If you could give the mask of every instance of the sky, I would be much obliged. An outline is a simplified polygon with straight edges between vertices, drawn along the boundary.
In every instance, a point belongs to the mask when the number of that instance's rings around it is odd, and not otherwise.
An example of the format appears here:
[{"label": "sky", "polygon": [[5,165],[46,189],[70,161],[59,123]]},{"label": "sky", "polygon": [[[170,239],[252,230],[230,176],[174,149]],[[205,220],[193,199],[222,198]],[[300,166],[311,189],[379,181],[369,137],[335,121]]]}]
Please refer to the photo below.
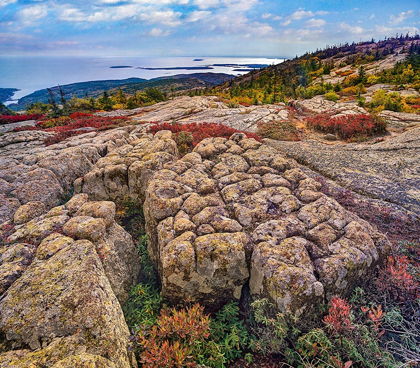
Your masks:
[{"label": "sky", "polygon": [[420,32],[420,0],[414,0],[346,0],[270,0],[90,0],[0,0],[0,55],[95,56],[140,56],[151,57],[174,56],[219,56],[292,57],[330,45],[361,40],[380,39],[398,34]]}]

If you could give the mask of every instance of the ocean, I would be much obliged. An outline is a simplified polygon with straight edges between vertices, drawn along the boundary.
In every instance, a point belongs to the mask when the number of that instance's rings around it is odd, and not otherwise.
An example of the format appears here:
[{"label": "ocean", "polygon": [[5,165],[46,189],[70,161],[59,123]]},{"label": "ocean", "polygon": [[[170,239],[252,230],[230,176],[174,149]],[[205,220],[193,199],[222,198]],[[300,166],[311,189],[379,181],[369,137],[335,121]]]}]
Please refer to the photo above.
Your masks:
[{"label": "ocean", "polygon": [[[263,58],[211,57],[169,57],[165,58],[127,57],[98,58],[86,57],[68,57],[0,56],[0,88],[15,88],[20,90],[14,94],[12,99],[16,100],[38,90],[59,85],[98,80],[123,79],[134,77],[148,79],[179,74],[204,73],[208,72],[240,75],[259,65],[268,65],[281,63],[285,59]],[[170,70],[156,69],[158,68],[175,68]]]}]

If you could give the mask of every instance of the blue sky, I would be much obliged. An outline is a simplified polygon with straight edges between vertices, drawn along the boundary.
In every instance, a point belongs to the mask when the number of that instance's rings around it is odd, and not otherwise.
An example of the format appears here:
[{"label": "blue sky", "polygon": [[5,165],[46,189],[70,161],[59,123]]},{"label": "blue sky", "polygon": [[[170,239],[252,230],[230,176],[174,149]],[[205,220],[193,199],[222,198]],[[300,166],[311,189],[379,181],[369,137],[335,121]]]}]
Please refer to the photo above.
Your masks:
[{"label": "blue sky", "polygon": [[0,0],[0,55],[59,55],[114,56],[245,56],[290,57],[340,42],[366,40],[372,38],[378,39],[398,33],[420,32],[420,4],[419,0],[380,1],[374,0],[320,1],[300,0],[295,1],[243,0],[90,0]]}]

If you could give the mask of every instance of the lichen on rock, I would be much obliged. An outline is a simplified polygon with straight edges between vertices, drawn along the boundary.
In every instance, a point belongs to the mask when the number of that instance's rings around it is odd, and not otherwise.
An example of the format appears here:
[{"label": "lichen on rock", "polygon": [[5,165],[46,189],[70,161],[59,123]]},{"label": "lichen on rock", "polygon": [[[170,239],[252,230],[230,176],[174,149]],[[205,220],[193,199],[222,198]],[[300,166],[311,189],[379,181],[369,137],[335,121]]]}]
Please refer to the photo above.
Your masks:
[{"label": "lichen on rock", "polygon": [[279,311],[301,316],[309,312],[317,302],[324,301],[333,294],[348,295],[361,277],[367,276],[389,250],[389,243],[371,226],[347,211],[334,200],[320,192],[320,184],[303,172],[294,160],[288,159],[278,151],[241,134],[235,134],[228,140],[221,138],[207,138],[197,145],[193,152],[194,164],[189,159],[181,159],[156,172],[149,182],[144,206],[150,253],[158,268],[162,283],[162,295],[174,304],[187,300],[198,301],[213,309],[231,298],[239,300],[243,286],[249,283],[252,297],[270,299]]}]

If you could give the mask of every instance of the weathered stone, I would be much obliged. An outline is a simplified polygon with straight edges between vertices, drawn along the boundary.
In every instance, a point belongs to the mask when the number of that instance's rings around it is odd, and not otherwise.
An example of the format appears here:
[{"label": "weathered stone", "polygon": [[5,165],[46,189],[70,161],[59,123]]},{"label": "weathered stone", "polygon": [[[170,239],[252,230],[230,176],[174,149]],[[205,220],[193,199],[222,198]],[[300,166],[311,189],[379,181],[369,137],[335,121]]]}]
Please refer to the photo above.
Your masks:
[{"label": "weathered stone", "polygon": [[114,222],[116,207],[115,203],[107,201],[100,202],[90,202],[83,204],[81,208],[77,211],[76,216],[90,216],[95,218],[99,218],[103,219],[106,227],[109,228]]},{"label": "weathered stone", "polygon": [[33,245],[21,243],[15,243],[7,247],[0,247],[0,295],[2,295],[23,273],[31,263],[35,252],[35,248]]},{"label": "weathered stone", "polygon": [[[0,327],[9,344],[15,349],[26,345],[32,350],[41,348],[34,360],[42,361],[43,356],[48,356],[48,346],[55,337],[72,337],[72,341],[66,342],[68,352],[75,349],[74,344],[83,348],[85,353],[107,357],[119,367],[131,367],[131,353],[127,351],[127,340],[129,332],[118,302],[114,295],[99,258],[96,253],[94,245],[88,241],[77,241],[74,245],[64,248],[46,261],[35,261],[27,270],[10,288],[0,302]],[[62,352],[45,362],[50,366],[66,357],[68,353]]]},{"label": "weathered stone", "polygon": [[[198,301],[212,308],[231,298],[239,298],[244,284],[249,282],[252,297],[270,299],[281,312],[302,316],[310,312],[315,304],[334,294],[348,295],[362,275],[368,276],[388,250],[389,242],[368,224],[320,192],[321,184],[310,178],[293,161],[286,158],[274,149],[235,134],[229,141],[209,138],[201,142],[192,159],[197,163],[192,169],[174,162],[175,173],[169,167],[156,173],[149,182],[144,206],[150,253],[157,266],[162,282],[162,296],[173,302],[182,304],[186,300]],[[212,186],[213,193],[205,195],[201,191],[199,182],[217,181],[217,186]],[[238,143],[246,151],[238,156],[225,152]],[[199,164],[209,156],[215,164]]]},{"label": "weathered stone", "polygon": [[106,228],[104,220],[100,218],[95,218],[88,216],[79,216],[71,219],[63,226],[63,230],[64,234],[72,238],[77,239],[86,239],[95,242],[99,240],[104,238],[106,233]]},{"label": "weathered stone", "polygon": [[15,213],[14,218],[14,223],[17,225],[23,224],[28,222],[33,219],[41,215],[46,212],[46,208],[43,202],[29,202],[24,205],[20,207],[19,208]]}]

